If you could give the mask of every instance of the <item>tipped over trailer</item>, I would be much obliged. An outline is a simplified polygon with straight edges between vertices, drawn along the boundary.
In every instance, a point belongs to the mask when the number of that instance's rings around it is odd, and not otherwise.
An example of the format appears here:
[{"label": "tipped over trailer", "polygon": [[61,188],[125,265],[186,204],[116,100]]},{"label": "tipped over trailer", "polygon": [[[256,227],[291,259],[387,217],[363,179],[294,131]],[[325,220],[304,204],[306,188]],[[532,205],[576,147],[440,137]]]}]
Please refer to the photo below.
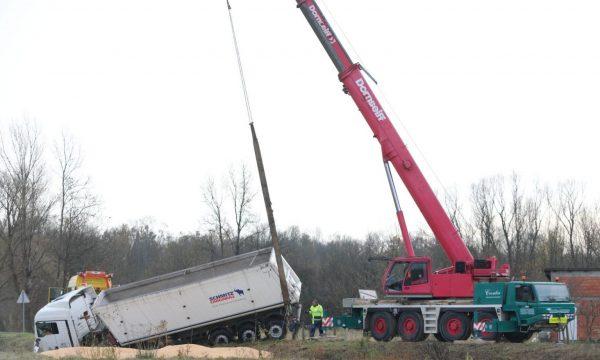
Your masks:
[{"label": "tipped over trailer", "polygon": [[[88,342],[95,342],[104,339],[115,345],[128,346],[159,338],[169,343],[195,343],[206,342],[213,344],[227,343],[234,340],[249,341],[260,338],[262,331],[268,338],[281,339],[287,334],[286,311],[282,295],[274,252],[268,248],[112,288],[101,292],[97,298],[90,292],[82,289],[69,293],[45,306],[36,315],[36,329],[43,325],[51,330],[49,334],[39,330],[36,341],[41,351],[61,347],[75,346]],[[282,258],[291,305],[299,304],[301,288],[300,280],[288,263]],[[88,297],[87,303],[94,303],[90,308],[69,307],[70,299],[78,296]],[[62,312],[46,316],[60,303]],[[77,334],[73,333],[70,328],[82,329]],[[57,328],[53,323],[66,325]]]}]

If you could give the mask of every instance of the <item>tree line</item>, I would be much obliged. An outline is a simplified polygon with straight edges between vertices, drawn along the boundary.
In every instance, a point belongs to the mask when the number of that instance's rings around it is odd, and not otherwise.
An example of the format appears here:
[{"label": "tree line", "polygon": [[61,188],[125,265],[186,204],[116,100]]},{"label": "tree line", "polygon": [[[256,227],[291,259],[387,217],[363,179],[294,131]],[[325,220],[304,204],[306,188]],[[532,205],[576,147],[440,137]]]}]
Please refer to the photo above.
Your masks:
[{"label": "tree line", "polygon": [[[42,142],[40,133],[34,123],[20,122],[12,125],[0,135],[0,332],[20,329],[20,311],[15,302],[21,290],[25,290],[32,301],[27,312],[27,328],[31,330],[34,313],[47,302],[48,287],[65,287],[70,276],[84,270],[99,270],[114,273],[113,284],[122,284],[269,246],[270,238],[251,173],[246,167],[232,169],[222,181],[208,180],[203,184],[201,197],[206,213],[197,215],[204,222],[202,229],[192,233],[173,235],[143,222],[105,228],[98,225],[99,201],[82,169],[83,158],[74,138],[64,135],[49,147]],[[549,186],[525,184],[516,173],[506,177],[496,176],[482,179],[473,184],[468,194],[446,193],[443,202],[453,223],[475,257],[495,255],[501,262],[508,262],[515,276],[527,275],[530,279],[544,279],[543,268],[560,266],[587,267],[600,265],[600,216],[598,204],[587,202],[583,186],[572,180]],[[291,226],[280,233],[283,253],[303,282],[302,300],[306,306],[314,298],[318,298],[329,313],[341,313],[342,298],[356,296],[359,289],[380,289],[380,279],[385,263],[368,259],[403,255],[404,248],[398,234],[370,233],[361,238],[339,235],[324,239]],[[430,255],[436,267],[449,265],[443,252],[429,231],[419,230],[411,234],[416,254]]]}]

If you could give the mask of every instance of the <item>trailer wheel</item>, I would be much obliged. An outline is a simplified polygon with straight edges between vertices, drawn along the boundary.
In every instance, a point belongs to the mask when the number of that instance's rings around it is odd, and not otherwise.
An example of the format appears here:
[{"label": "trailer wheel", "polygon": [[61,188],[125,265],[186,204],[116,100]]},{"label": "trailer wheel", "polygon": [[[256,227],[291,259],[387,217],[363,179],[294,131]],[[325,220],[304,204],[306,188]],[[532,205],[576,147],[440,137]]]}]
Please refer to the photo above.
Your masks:
[{"label": "trailer wheel", "polygon": [[254,323],[245,323],[240,326],[238,330],[238,340],[241,342],[255,342],[258,338],[258,334],[260,334],[256,331],[256,327]]},{"label": "trailer wheel", "polygon": [[[490,332],[483,330],[476,330],[475,335],[479,338],[486,341],[495,341],[498,337],[498,333],[490,331]],[[487,324],[492,322],[495,317],[494,314],[487,312],[483,312],[478,314],[478,321],[484,325],[488,325]]]},{"label": "trailer wheel", "polygon": [[398,333],[403,340],[413,342],[420,341],[424,340],[424,328],[423,319],[420,313],[413,311],[406,311],[401,313],[398,319]]},{"label": "trailer wheel", "polygon": [[387,341],[391,340],[394,336],[396,327],[396,320],[392,314],[388,312],[384,311],[374,313],[371,317],[370,322],[370,326],[371,334],[374,339],[378,341]]},{"label": "trailer wheel", "polygon": [[503,335],[509,342],[516,343],[520,343],[524,342],[528,340],[532,337],[533,333],[533,332],[529,331],[529,332],[522,333],[524,332],[514,332],[504,333]]},{"label": "trailer wheel", "polygon": [[451,342],[453,341],[462,340],[468,332],[469,327],[467,315],[466,317],[463,313],[448,311],[443,314],[440,318],[439,325],[439,332],[443,338],[447,341]]},{"label": "trailer wheel", "polygon": [[231,332],[224,328],[218,328],[210,332],[209,338],[209,342],[211,346],[224,345],[230,343],[233,337],[231,333]]},{"label": "trailer wheel", "polygon": [[284,340],[287,334],[287,329],[285,325],[285,320],[278,318],[271,318],[267,323],[267,329],[266,327],[267,334],[270,339],[279,340]]}]

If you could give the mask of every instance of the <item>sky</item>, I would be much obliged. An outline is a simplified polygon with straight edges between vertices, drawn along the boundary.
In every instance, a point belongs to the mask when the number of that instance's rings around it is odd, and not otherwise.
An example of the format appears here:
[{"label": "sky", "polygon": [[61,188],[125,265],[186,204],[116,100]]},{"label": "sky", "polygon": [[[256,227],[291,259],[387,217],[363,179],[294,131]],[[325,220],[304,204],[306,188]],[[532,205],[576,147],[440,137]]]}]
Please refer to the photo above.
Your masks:
[{"label": "sky", "polygon": [[[35,119],[49,149],[63,131],[71,134],[82,148],[84,171],[102,202],[102,227],[151,219],[156,226],[175,234],[203,229],[206,208],[202,202],[202,187],[210,177],[222,184],[229,170],[245,164],[253,172],[255,190],[259,190],[250,135],[224,0],[107,0],[103,1],[61,0],[0,0],[0,129],[26,118]],[[387,111],[435,190],[442,194],[444,189],[456,189],[460,197],[468,201],[470,184],[490,175],[520,173],[527,183],[557,183],[571,178],[585,185],[588,200],[600,199],[599,134],[600,106],[600,2],[592,0],[444,1],[327,0],[321,4],[352,57],[361,62],[379,82],[378,92],[385,95]],[[397,225],[377,143],[351,99],[343,93],[334,67],[293,0],[231,1],[253,112],[265,162],[276,219],[279,229],[294,225],[327,238],[338,233],[362,238],[369,232],[395,232]],[[422,228],[424,222],[397,178],[397,185],[410,229]],[[258,196],[253,210],[264,219],[262,201]]]}]

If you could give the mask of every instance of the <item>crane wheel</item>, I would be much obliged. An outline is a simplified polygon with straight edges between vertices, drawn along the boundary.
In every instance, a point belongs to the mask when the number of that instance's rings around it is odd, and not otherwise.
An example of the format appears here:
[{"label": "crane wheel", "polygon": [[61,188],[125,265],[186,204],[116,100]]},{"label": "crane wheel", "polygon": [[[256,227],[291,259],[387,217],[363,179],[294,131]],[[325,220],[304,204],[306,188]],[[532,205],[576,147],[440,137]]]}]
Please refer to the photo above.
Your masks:
[{"label": "crane wheel", "polygon": [[420,313],[413,311],[406,311],[401,313],[398,319],[398,333],[402,340],[412,342],[420,341],[424,340],[424,326],[423,319]]},{"label": "crane wheel", "polygon": [[380,311],[371,315],[370,322],[370,326],[371,334],[374,339],[378,341],[389,341],[394,337],[396,328],[396,320],[394,316],[389,312],[384,311]]},{"label": "crane wheel", "polygon": [[[496,332],[490,332],[483,330],[478,330],[476,331],[475,332],[475,336],[483,340],[488,341],[495,341],[498,337],[498,333]],[[493,318],[498,318],[493,314],[488,312],[482,312],[478,314],[478,322],[488,324],[486,323],[490,323],[495,319]]]},{"label": "crane wheel", "polygon": [[445,340],[449,342],[456,341],[464,339],[467,335],[469,331],[469,319],[465,314],[457,312],[449,311],[443,314],[440,318],[439,325],[439,333]]},{"label": "crane wheel", "polygon": [[473,324],[472,317],[467,316],[467,331],[466,331],[464,336],[460,339],[463,340],[468,340],[471,336],[473,332]]}]

